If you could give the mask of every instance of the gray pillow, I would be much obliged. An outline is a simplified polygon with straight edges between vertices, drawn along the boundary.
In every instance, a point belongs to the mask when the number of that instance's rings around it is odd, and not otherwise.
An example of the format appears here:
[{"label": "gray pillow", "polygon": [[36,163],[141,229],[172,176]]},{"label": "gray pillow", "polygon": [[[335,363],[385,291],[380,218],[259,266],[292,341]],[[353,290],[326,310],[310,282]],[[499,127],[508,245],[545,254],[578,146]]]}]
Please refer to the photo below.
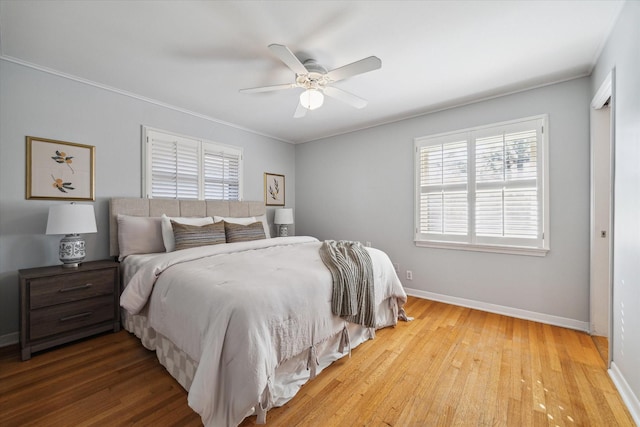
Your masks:
[{"label": "gray pillow", "polygon": [[214,223],[213,218],[209,217],[169,217],[164,214],[161,216],[162,222],[161,226],[162,232],[162,236],[166,252],[170,252],[175,250],[175,243],[171,221],[174,221],[182,224],[195,225],[199,226]]},{"label": "gray pillow", "polygon": [[256,222],[246,225],[231,223],[223,221],[226,237],[226,242],[230,243],[257,240],[266,238],[262,222]]},{"label": "gray pillow", "polygon": [[206,224],[201,226],[184,224],[179,223],[172,220],[171,224],[173,231],[175,242],[175,250],[185,249],[195,247],[210,245],[222,244],[226,243],[225,229],[223,223]]}]

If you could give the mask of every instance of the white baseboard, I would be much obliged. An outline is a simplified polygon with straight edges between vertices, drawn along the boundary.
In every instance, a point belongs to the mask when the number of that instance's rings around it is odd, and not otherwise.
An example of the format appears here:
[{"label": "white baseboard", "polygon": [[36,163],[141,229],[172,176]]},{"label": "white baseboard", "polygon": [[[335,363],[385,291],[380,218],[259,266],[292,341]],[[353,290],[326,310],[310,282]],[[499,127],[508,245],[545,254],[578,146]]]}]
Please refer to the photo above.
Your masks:
[{"label": "white baseboard", "polygon": [[411,296],[437,301],[450,304],[479,310],[537,322],[564,327],[585,332],[589,332],[589,322],[585,322],[572,319],[535,312],[504,306],[456,297],[439,294],[410,288],[405,288],[406,293]]},{"label": "white baseboard", "polygon": [[640,401],[631,388],[620,371],[616,364],[612,362],[608,373],[621,396],[629,411],[636,424],[640,426]]},{"label": "white baseboard", "polygon": [[19,341],[19,333],[17,332],[13,332],[15,333],[11,333],[4,335],[0,335],[0,347],[5,347],[11,345],[17,344]]}]

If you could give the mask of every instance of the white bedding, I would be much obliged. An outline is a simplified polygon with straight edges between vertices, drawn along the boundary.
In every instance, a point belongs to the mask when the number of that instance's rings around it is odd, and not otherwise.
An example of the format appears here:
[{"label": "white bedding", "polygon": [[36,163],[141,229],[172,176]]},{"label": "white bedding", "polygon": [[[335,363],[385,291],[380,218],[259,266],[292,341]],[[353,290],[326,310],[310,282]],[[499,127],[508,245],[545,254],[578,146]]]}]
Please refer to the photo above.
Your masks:
[{"label": "white bedding", "polygon": [[[199,364],[189,391],[189,405],[202,416],[206,426],[235,426],[255,409],[262,418],[275,401],[274,380],[277,368],[284,362],[301,354],[308,354],[309,369],[316,370],[315,353],[316,347],[346,330],[347,322],[331,314],[331,274],[321,261],[318,250],[321,244],[317,239],[308,237],[285,237],[195,248],[146,257],[127,285],[121,297],[121,305],[131,313],[137,313],[148,304],[148,317],[150,326],[173,342]],[[388,257],[380,251],[367,247],[373,262],[376,307],[383,306],[396,313],[406,301],[406,295]],[[380,316],[386,318],[375,327],[389,326],[397,321],[396,316]]]},{"label": "white bedding", "polygon": [[123,287],[127,285],[138,270],[142,268],[142,266],[150,260],[156,257],[165,253],[164,251],[160,253],[140,254],[127,255],[120,263],[122,281]]}]

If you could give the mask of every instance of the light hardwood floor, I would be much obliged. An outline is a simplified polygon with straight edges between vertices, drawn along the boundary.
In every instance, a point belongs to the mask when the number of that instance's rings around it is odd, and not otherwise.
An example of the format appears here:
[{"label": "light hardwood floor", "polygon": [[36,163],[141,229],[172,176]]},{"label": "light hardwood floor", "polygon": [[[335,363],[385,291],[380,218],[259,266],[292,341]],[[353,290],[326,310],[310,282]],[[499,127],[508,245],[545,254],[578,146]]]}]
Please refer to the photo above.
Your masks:
[{"label": "light hardwood floor", "polygon": [[[276,426],[594,426],[631,426],[635,425],[607,374],[605,365],[589,335],[571,330],[410,297],[406,310],[415,321],[378,331],[376,339],[365,343],[353,351],[352,357],[339,360],[302,388],[295,398],[286,405],[269,411],[266,424]],[[17,346],[0,350],[0,426],[95,426],[128,425],[181,426],[200,425],[199,417],[186,405],[186,393],[157,362],[154,353],[145,350],[136,339],[124,331],[108,334],[38,354],[28,361],[21,363]],[[241,425],[246,426],[255,424],[255,417],[249,417]]]}]

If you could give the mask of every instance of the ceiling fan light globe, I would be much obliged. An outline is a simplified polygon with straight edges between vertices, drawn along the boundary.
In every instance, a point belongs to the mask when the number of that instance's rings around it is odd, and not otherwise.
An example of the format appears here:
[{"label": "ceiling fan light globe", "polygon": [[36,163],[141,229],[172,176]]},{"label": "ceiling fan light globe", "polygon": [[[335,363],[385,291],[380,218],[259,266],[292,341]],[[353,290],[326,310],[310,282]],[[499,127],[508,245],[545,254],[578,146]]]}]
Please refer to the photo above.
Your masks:
[{"label": "ceiling fan light globe", "polygon": [[320,90],[314,89],[308,89],[303,92],[300,96],[300,102],[303,107],[309,110],[313,110],[318,108],[322,105],[324,100],[324,96]]}]

